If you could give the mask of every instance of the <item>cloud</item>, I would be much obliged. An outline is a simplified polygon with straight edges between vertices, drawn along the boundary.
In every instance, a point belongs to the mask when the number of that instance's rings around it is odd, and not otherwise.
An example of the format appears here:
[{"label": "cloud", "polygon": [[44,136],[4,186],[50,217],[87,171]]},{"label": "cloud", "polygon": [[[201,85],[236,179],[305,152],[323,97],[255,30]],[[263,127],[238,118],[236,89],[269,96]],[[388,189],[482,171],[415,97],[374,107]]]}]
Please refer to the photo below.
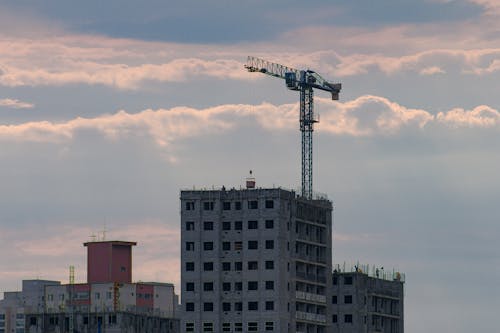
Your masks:
[{"label": "cloud", "polygon": [[496,0],[467,0],[471,3],[483,6],[485,10],[485,14],[488,16],[497,16],[500,12],[500,3]]},{"label": "cloud", "polygon": [[16,99],[0,99],[0,107],[6,107],[10,108],[19,109],[33,108],[34,106],[34,104],[29,103],[20,101]]},{"label": "cloud", "polygon": [[[443,49],[433,49],[413,54],[400,56],[385,56],[373,54],[357,54],[342,56],[335,53],[329,55],[323,54],[324,60],[319,62],[317,66],[321,68],[324,67],[332,76],[342,77],[366,74],[378,70],[385,74],[390,75],[402,72],[414,72],[424,75],[442,74],[451,72],[480,75],[493,73],[500,70],[500,49],[481,49],[465,50]],[[322,65],[328,62],[328,58],[335,66]],[[318,58],[312,60],[317,62]]]},{"label": "cloud", "polygon": [[249,74],[243,70],[243,64],[234,60],[220,59],[211,61],[194,58],[185,59],[178,59],[162,64],[152,64],[148,63],[135,66],[124,64],[106,64],[91,62],[82,62],[52,70],[47,68],[29,69],[3,65],[3,73],[0,77],[0,84],[12,87],[22,86],[61,85],[76,84],[103,85],[121,89],[137,89],[144,81],[179,82],[204,78],[233,79],[251,79]]},{"label": "cloud", "polygon": [[440,122],[456,128],[461,127],[494,127],[500,125],[500,112],[486,105],[482,105],[470,110],[465,110],[461,108],[456,108],[445,113],[443,112],[438,113],[437,120]]},{"label": "cloud", "polygon": [[[383,135],[388,135],[393,134],[406,127],[422,128],[434,119],[434,116],[424,110],[407,108],[382,97],[369,95],[365,95],[344,103],[335,103],[336,110],[331,110],[321,114],[321,125],[318,126],[321,130],[335,134],[358,136]],[[327,99],[318,99],[323,106],[329,102]]]},{"label": "cloud", "polygon": [[432,67],[428,67],[421,70],[420,73],[422,75],[432,75],[441,74],[445,74],[446,72],[439,67],[437,66],[430,66]]},{"label": "cloud", "polygon": [[[453,72],[476,75],[490,74],[500,70],[500,48],[478,48],[466,49],[444,48],[432,48],[411,53],[411,49],[400,52],[393,51],[384,53],[370,52],[370,48],[366,48],[361,52],[326,50],[319,45],[310,48],[311,51],[304,53],[283,51],[275,46],[285,41],[277,41],[276,45],[264,44],[243,44],[238,47],[220,45],[182,44],[128,40],[95,36],[67,35],[62,37],[32,39],[4,36],[0,40],[0,85],[12,87],[27,86],[59,86],[75,84],[102,85],[122,90],[141,89],[149,82],[188,82],[215,78],[221,80],[262,80],[262,75],[251,74],[244,70],[243,66],[246,55],[253,54],[288,66],[302,68],[313,68],[327,77],[339,78],[357,75],[363,75],[377,71],[390,75],[400,72],[410,72],[428,75]],[[368,40],[405,40],[405,34],[400,26],[389,29],[369,32],[363,30],[353,37],[352,43],[362,44]]]},{"label": "cloud", "polygon": [[[26,142],[64,142],[72,139],[81,131],[95,131],[112,140],[117,140],[124,137],[143,136],[151,137],[161,147],[171,148],[173,142],[191,137],[214,135],[248,125],[252,119],[265,129],[270,131],[295,129],[297,125],[298,103],[275,105],[266,102],[257,105],[241,104],[229,104],[201,109],[182,107],[155,110],[149,109],[136,113],[128,113],[122,110],[116,113],[103,115],[93,118],[77,118],[58,123],[47,121],[30,122],[13,125],[0,125],[0,140]],[[422,129],[428,124],[436,121],[436,117],[428,111],[406,107],[382,97],[370,95],[364,95],[353,100],[341,103],[322,98],[316,98],[316,106],[321,115],[321,121],[317,129],[323,132],[338,135],[361,136],[384,135],[392,135],[409,128]],[[480,106],[470,111],[455,109],[445,112],[440,112],[437,116],[438,123],[454,126],[489,127],[498,125],[498,111],[486,106]]]}]

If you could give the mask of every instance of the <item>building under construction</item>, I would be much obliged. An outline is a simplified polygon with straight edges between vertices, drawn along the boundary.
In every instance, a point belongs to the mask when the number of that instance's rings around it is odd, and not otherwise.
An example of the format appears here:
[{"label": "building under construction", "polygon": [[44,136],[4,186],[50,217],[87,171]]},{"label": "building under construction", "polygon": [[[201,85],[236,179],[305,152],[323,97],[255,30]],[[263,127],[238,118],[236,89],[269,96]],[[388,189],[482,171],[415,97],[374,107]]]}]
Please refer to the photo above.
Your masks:
[{"label": "building under construction", "polygon": [[181,192],[181,230],[182,332],[311,332],[320,333],[331,332],[331,319],[332,311],[330,303],[332,262],[331,253],[332,203],[326,198],[303,199],[294,192],[279,188],[255,189],[253,180],[249,180],[247,189],[189,190]]}]

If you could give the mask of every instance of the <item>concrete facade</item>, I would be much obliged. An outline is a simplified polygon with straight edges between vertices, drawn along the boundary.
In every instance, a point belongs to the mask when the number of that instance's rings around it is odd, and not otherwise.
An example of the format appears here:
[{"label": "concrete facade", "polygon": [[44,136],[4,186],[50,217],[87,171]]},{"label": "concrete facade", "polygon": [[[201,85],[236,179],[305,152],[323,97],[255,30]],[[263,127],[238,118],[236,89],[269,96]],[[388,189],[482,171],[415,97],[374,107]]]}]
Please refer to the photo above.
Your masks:
[{"label": "concrete facade", "polygon": [[43,312],[45,305],[45,300],[44,291],[46,286],[59,285],[60,281],[33,279],[35,280],[22,280],[22,291],[8,292],[4,292],[4,299],[0,301],[0,333],[24,333],[26,327],[25,322],[27,313],[39,313]]},{"label": "concrete facade", "polygon": [[332,203],[326,199],[306,200],[298,197],[294,192],[277,188],[263,189],[181,191],[181,289],[182,307],[181,332],[275,332],[320,333],[331,332],[331,303],[326,299],[331,293],[331,265]]},{"label": "concrete facade", "polygon": [[45,297],[46,301],[45,308],[45,313],[57,313],[73,311],[81,313],[122,312],[129,312],[137,314],[143,314],[165,318],[173,318],[177,317],[177,310],[178,298],[175,294],[173,284],[152,282],[148,283],[131,283],[127,284],[119,283],[102,283],[47,286],[45,290]]},{"label": "concrete facade", "polygon": [[56,313],[26,314],[26,332],[35,333],[63,333],[70,332],[70,317],[72,319],[74,332],[90,333],[95,332],[120,333],[179,333],[179,319],[161,317],[149,315],[118,311],[114,312],[83,313],[79,312],[72,313],[64,312]]},{"label": "concrete facade", "polygon": [[333,287],[331,300],[333,307],[332,322],[335,332],[356,333],[370,333],[374,332],[395,333],[404,333],[404,275],[397,273],[386,273],[378,269],[372,275],[358,269],[353,272],[344,272],[334,271],[332,278]]}]

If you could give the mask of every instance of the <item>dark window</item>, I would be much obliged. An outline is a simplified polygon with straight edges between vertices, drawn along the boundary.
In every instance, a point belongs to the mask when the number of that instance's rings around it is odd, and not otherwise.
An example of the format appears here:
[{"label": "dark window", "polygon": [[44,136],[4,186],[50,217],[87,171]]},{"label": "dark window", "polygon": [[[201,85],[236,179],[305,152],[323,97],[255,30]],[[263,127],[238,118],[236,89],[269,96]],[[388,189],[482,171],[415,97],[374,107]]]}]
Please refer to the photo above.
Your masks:
[{"label": "dark window", "polygon": [[265,203],[265,208],[271,209],[274,208],[274,201],[272,200],[266,200]]},{"label": "dark window", "polygon": [[234,310],[237,311],[242,311],[243,307],[242,306],[242,302],[235,302],[234,305]]},{"label": "dark window", "polygon": [[234,229],[237,230],[242,230],[242,221],[235,221],[234,224]]},{"label": "dark window", "polygon": [[186,305],[186,311],[190,312],[194,311],[194,303],[192,302],[187,302]]},{"label": "dark window", "polygon": [[204,271],[213,271],[213,262],[204,262]]},{"label": "dark window", "polygon": [[265,330],[268,331],[274,331],[274,322],[266,322],[265,325]]},{"label": "dark window", "polygon": [[352,304],[352,295],[345,295],[344,298],[344,303],[347,304]]},{"label": "dark window", "polygon": [[213,250],[213,242],[204,242],[203,245],[203,247],[205,251],[209,251]]},{"label": "dark window", "polygon": [[266,229],[273,229],[274,227],[274,220],[267,220],[266,219],[265,224]]},{"label": "dark window", "polygon": [[257,332],[258,330],[258,323],[256,322],[248,322],[247,326],[248,328],[248,332]]},{"label": "dark window", "polygon": [[231,208],[231,202],[223,202],[223,210],[230,210]]},{"label": "dark window", "polygon": [[265,309],[268,310],[274,310],[274,302],[272,301],[266,301],[265,304]]},{"label": "dark window", "polygon": [[195,246],[194,242],[187,242],[185,243],[186,249],[186,251],[194,251],[195,247]]},{"label": "dark window", "polygon": [[344,279],[344,284],[347,285],[352,285],[353,283],[353,277],[351,276],[345,276]]},{"label": "dark window", "polygon": [[352,323],[353,321],[353,319],[352,314],[345,314],[344,317],[344,322],[347,323]]},{"label": "dark window", "polygon": [[190,221],[186,222],[186,230],[189,231],[193,231],[195,230],[195,226],[193,221]]},{"label": "dark window", "polygon": [[248,221],[247,228],[250,229],[258,229],[258,221]]},{"label": "dark window", "polygon": [[248,249],[251,250],[258,249],[258,241],[248,241]]},{"label": "dark window", "polygon": [[235,269],[234,267],[235,271],[242,271],[242,262],[235,262],[234,265]]},{"label": "dark window", "polygon": [[242,205],[240,201],[236,201],[235,204],[235,210],[240,210],[242,209]]},{"label": "dark window", "polygon": [[225,251],[229,251],[231,248],[231,243],[229,242],[223,242],[222,245],[222,250]]},{"label": "dark window", "polygon": [[337,285],[338,283],[338,277],[337,276],[333,276],[333,280],[332,278],[333,285]]},{"label": "dark window", "polygon": [[222,230],[227,231],[227,230],[231,230],[231,222],[223,222],[222,225]]},{"label": "dark window", "polygon": [[186,201],[185,204],[186,210],[194,210],[195,208],[195,203],[191,201]]},{"label": "dark window", "polygon": [[229,262],[223,262],[222,265],[222,270],[225,271],[230,271],[231,269],[231,263]]},{"label": "dark window", "polygon": [[223,310],[224,312],[228,312],[231,311],[231,303],[227,302],[223,302],[222,305]]},{"label": "dark window", "polygon": [[203,310],[207,312],[209,312],[213,311],[213,303],[211,302],[204,302],[203,305]]},{"label": "dark window", "polygon": [[265,284],[265,289],[268,290],[274,290],[274,281],[266,281]]},{"label": "dark window", "polygon": [[195,267],[194,269],[194,262],[186,262],[185,266],[185,270],[188,271],[194,271]]},{"label": "dark window", "polygon": [[195,289],[195,284],[192,282],[187,282],[186,285],[186,291],[194,291]]},{"label": "dark window", "polygon": [[214,223],[210,221],[205,221],[204,224],[204,230],[213,230],[214,226]]},{"label": "dark window", "polygon": [[248,209],[258,209],[258,201],[256,200],[249,200],[248,203]]},{"label": "dark window", "polygon": [[223,292],[224,291],[231,291],[231,283],[229,282],[224,282],[222,285]]},{"label": "dark window", "polygon": [[248,264],[248,270],[257,270],[258,268],[258,262],[256,261],[249,261]]},{"label": "dark window", "polygon": [[333,323],[337,323],[338,319],[336,314],[335,314],[333,315],[332,316],[332,321]]},{"label": "dark window", "polygon": [[248,281],[247,289],[250,290],[258,290],[258,281]]},{"label": "dark window", "polygon": [[251,311],[258,311],[258,302],[254,301],[250,301],[249,303],[248,301],[248,310]]},{"label": "dark window", "polygon": [[335,295],[333,296],[332,297],[332,304],[337,304],[337,296]]},{"label": "dark window", "polygon": [[213,282],[205,282],[203,285],[203,290],[206,291],[213,291],[214,287],[213,289]]},{"label": "dark window", "polygon": [[210,201],[211,202],[204,202],[203,205],[204,210],[214,210],[214,202]]},{"label": "dark window", "polygon": [[274,249],[274,240],[266,240],[265,244],[265,248],[268,249]]},{"label": "dark window", "polygon": [[241,241],[237,241],[235,242],[234,243],[234,250],[238,251],[242,250],[242,243]]},{"label": "dark window", "polygon": [[242,282],[235,282],[235,291],[242,291]]},{"label": "dark window", "polygon": [[274,268],[274,261],[266,261],[265,264],[265,268],[269,270],[273,270]]}]

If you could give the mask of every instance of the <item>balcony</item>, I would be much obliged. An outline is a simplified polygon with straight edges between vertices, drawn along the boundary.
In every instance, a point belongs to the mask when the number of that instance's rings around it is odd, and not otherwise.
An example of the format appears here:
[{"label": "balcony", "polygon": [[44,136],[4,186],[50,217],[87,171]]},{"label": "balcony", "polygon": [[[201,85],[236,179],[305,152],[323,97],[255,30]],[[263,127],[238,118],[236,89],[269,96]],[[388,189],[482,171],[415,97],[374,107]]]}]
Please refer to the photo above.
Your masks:
[{"label": "balcony", "polygon": [[327,296],[310,293],[305,292],[301,291],[296,291],[296,299],[314,302],[321,303],[326,303],[326,297]]},{"label": "balcony", "polygon": [[324,323],[322,324],[326,323],[326,317],[325,315],[312,313],[297,311],[295,316],[297,320],[304,320],[313,322]]},{"label": "balcony", "polygon": [[309,273],[301,272],[296,272],[296,274],[297,278],[308,281],[320,283],[325,284],[326,282],[326,277],[322,275],[318,275]]},{"label": "balcony", "polygon": [[296,257],[297,259],[309,262],[316,263],[320,263],[326,265],[327,261],[323,256],[319,256],[310,254],[309,255],[304,253],[298,252],[300,253],[296,253]]}]

